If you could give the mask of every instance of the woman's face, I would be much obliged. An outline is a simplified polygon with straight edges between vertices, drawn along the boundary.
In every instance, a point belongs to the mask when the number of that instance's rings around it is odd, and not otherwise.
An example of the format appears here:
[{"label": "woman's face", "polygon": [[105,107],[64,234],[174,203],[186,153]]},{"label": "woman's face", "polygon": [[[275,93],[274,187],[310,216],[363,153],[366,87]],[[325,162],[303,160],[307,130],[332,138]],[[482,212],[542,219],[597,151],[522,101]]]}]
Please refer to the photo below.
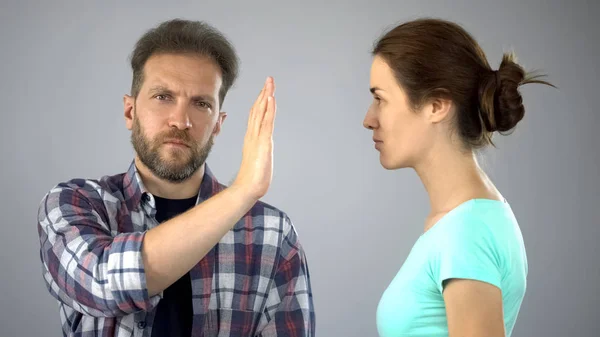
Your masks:
[{"label": "woman's face", "polygon": [[423,109],[416,111],[412,108],[405,92],[398,83],[391,69],[381,56],[376,56],[372,63],[370,77],[370,89],[373,95],[373,101],[366,114],[363,125],[373,131],[373,138],[376,148],[380,153],[380,162],[385,169],[396,169],[406,167],[413,167],[426,153],[432,145],[435,128],[428,113],[424,113]]}]

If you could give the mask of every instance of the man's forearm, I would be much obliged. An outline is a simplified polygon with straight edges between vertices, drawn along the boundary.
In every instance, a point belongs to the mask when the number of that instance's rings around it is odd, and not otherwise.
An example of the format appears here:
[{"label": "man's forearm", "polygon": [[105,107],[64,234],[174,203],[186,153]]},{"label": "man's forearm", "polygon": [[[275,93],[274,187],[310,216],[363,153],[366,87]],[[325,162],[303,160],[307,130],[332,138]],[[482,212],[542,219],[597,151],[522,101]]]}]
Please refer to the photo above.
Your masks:
[{"label": "man's forearm", "polygon": [[165,289],[186,273],[208,253],[235,224],[257,201],[242,189],[235,186],[231,186],[179,216],[165,222],[147,232],[143,242],[142,253],[145,271],[147,288],[150,296],[157,294]]}]

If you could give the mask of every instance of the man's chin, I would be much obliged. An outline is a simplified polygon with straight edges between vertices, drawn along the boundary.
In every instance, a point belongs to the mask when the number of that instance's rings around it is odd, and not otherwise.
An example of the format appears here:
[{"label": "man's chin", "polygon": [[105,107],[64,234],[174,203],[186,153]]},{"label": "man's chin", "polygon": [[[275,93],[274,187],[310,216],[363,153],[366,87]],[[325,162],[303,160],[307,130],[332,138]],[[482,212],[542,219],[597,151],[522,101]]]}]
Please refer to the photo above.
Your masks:
[{"label": "man's chin", "polygon": [[165,155],[170,157],[174,157],[175,156],[180,157],[184,156],[189,158],[191,155],[192,150],[189,147],[182,145],[167,143],[160,145],[159,151],[160,151],[162,156],[164,157]]},{"label": "man's chin", "polygon": [[178,161],[172,160],[163,160],[161,165],[163,169],[164,170],[170,172],[181,172],[186,171],[190,169],[190,165],[189,161],[185,160],[176,160]]},{"label": "man's chin", "polygon": [[163,163],[157,170],[153,170],[155,175],[160,178],[174,183],[182,183],[186,181],[192,177],[198,170],[194,170],[192,173],[190,167],[185,165],[171,165]]},{"label": "man's chin", "polygon": [[170,146],[168,147],[163,147],[159,150],[160,152],[160,158],[162,162],[168,163],[179,164],[183,165],[187,163],[191,160],[191,149],[187,148],[175,148]]}]

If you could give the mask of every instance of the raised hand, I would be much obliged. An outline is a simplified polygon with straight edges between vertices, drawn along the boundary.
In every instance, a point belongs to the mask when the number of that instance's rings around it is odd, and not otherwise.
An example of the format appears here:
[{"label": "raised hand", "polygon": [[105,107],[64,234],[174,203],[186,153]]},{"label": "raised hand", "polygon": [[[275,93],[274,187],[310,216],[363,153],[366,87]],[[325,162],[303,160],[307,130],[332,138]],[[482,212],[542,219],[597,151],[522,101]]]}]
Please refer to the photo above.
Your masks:
[{"label": "raised hand", "polygon": [[276,103],[274,95],[275,87],[273,77],[268,77],[263,87],[250,111],[248,122],[247,130],[244,141],[241,166],[233,185],[242,190],[254,199],[258,199],[265,195],[268,190],[272,179],[273,161],[273,141],[272,137],[276,112]]}]

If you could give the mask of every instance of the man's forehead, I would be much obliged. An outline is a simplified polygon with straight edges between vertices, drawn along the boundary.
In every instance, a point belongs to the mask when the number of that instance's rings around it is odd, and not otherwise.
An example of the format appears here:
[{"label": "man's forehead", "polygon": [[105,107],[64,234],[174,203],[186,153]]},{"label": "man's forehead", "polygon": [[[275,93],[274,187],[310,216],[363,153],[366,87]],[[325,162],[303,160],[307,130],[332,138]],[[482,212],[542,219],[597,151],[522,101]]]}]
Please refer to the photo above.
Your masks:
[{"label": "man's forehead", "polygon": [[160,56],[149,59],[144,68],[144,87],[149,90],[159,88],[173,90],[177,90],[194,91],[194,94],[213,94],[218,91],[222,84],[221,72],[218,66],[208,58],[204,57],[180,55],[169,55],[161,57]]}]

